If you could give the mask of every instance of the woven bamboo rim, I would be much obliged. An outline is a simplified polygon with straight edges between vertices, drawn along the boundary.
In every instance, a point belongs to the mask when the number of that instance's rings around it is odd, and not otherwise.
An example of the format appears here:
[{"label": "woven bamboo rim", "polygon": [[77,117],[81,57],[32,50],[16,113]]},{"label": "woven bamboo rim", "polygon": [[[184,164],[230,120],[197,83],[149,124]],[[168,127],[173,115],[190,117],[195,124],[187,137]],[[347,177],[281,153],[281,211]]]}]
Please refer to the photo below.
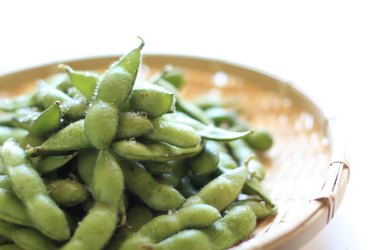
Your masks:
[{"label": "woven bamboo rim", "polygon": [[[255,231],[249,238],[231,249],[297,249],[306,243],[322,229],[334,216],[342,200],[349,178],[350,169],[342,150],[342,145],[338,140],[340,131],[335,121],[327,119],[325,114],[306,96],[290,85],[256,71],[247,68],[213,60],[181,56],[147,55],[144,59],[144,65],[141,72],[141,77],[145,77],[169,64],[183,68],[186,74],[187,84],[182,94],[188,97],[209,93],[222,96],[232,96],[243,112],[242,115],[255,127],[259,126],[268,128],[275,136],[275,146],[268,152],[261,156],[267,167],[267,176],[263,183],[264,187],[278,206],[278,214],[259,223]],[[12,73],[0,77],[0,97],[27,91],[35,86],[36,80],[45,78],[59,72],[56,63],[46,65]],[[118,57],[103,57],[64,62],[76,69],[87,70],[102,70]]]}]

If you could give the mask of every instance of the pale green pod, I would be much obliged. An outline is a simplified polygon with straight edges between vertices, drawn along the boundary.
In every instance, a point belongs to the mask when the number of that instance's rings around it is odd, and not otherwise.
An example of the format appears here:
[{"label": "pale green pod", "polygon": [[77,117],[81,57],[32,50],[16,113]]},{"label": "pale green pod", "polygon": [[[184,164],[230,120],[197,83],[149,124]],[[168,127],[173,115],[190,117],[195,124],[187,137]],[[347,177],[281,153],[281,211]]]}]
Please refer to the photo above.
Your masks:
[{"label": "pale green pod", "polygon": [[250,236],[250,234],[254,229],[256,225],[256,217],[254,213],[249,206],[236,206],[231,209],[225,213],[224,217],[219,220],[215,222],[210,226],[200,230],[203,232],[211,239],[212,247],[211,249],[216,250],[224,250],[234,245],[245,238]]},{"label": "pale green pod", "polygon": [[124,176],[126,180],[126,186],[128,190],[134,193],[144,202],[150,207],[156,210],[163,211],[167,211],[179,207],[185,200],[183,196],[179,194],[179,192],[171,186],[160,183],[151,176],[140,163],[136,162],[126,161],[121,161],[121,167],[124,173]]},{"label": "pale green pod", "polygon": [[2,160],[13,189],[17,196],[24,204],[28,215],[35,227],[41,231],[46,235],[56,240],[67,240],[70,236],[70,232],[66,218],[63,212],[50,198],[45,185],[42,179],[32,165],[31,161],[26,155],[24,150],[17,145],[13,140],[9,139],[3,146],[1,154]]},{"label": "pale green pod", "polygon": [[193,206],[180,209],[173,213],[156,217],[140,228],[138,232],[125,241],[120,248],[122,250],[128,250],[139,249],[140,246],[147,244],[155,244],[180,231],[187,228],[201,228],[209,226],[216,221],[221,218],[220,214],[214,207],[204,204],[191,205]]},{"label": "pale green pod", "polygon": [[183,207],[187,207],[196,204],[207,204],[212,206],[216,208],[220,211],[226,207],[237,198],[241,191],[243,187],[246,180],[247,174],[247,168],[244,166],[232,170],[215,178],[205,186],[195,195],[190,197],[183,205]]},{"label": "pale green pod", "polygon": [[190,157],[195,155],[199,153],[202,149],[202,145],[200,144],[194,147],[190,148],[180,148],[161,142],[143,143],[133,140],[123,140],[112,143],[112,148],[117,154],[123,158],[128,160],[141,161],[152,161],[163,162],[171,160],[181,159]]},{"label": "pale green pod", "polygon": [[30,148],[26,150],[26,153],[31,156],[44,155],[52,154],[56,155],[61,154],[67,154],[77,150],[84,149],[92,148],[91,144],[90,144],[85,135],[84,128],[84,120],[79,120],[70,124],[64,128],[57,132],[57,133],[50,137],[39,146]]},{"label": "pale green pod", "polygon": [[126,139],[138,137],[146,134],[153,130],[153,125],[152,123],[144,114],[136,112],[127,112],[119,115],[119,123],[118,130],[116,135],[116,139]]},{"label": "pale green pod", "polygon": [[145,138],[151,139],[151,140],[164,142],[180,148],[190,148],[195,147],[199,144],[201,139],[199,135],[196,130],[189,126],[184,124],[178,123],[168,122],[160,120],[154,120],[153,124],[153,128],[149,133],[145,134]]},{"label": "pale green pod", "polygon": [[32,227],[33,223],[30,219],[24,205],[15,195],[12,191],[9,191],[2,188],[0,188],[0,219],[5,221],[19,225],[28,226]]},{"label": "pale green pod", "polygon": [[130,105],[135,111],[144,112],[151,118],[155,118],[167,113],[170,113],[174,111],[174,107],[175,99],[174,94],[166,89],[156,85],[150,84],[141,84],[135,86],[132,93],[130,101]]},{"label": "pale green pod", "polygon": [[68,179],[63,179],[59,180],[54,180],[47,185],[47,189],[50,197],[59,205],[65,207],[69,207],[74,206],[81,203],[85,201],[88,196],[88,192],[84,186],[78,182]]},{"label": "pale green pod", "polygon": [[156,244],[152,244],[153,249],[158,250],[172,250],[176,249],[181,250],[210,250],[212,245],[208,236],[204,233],[198,230],[194,229],[186,230],[177,233],[160,242]]}]

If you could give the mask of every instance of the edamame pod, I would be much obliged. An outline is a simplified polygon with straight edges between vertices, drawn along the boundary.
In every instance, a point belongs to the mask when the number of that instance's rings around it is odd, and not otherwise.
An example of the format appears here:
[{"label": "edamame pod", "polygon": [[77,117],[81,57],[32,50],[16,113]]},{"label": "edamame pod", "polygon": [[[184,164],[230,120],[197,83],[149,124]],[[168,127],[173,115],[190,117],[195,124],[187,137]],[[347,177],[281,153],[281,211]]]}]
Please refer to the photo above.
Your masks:
[{"label": "edamame pod", "polygon": [[60,180],[55,180],[51,182],[47,185],[47,189],[50,197],[54,201],[61,206],[65,207],[69,207],[74,206],[81,203],[85,201],[88,195],[86,188],[78,182],[68,179],[62,179]]},{"label": "edamame pod", "polygon": [[211,240],[212,246],[211,246],[213,250],[223,250],[228,248],[232,246],[249,236],[254,229],[256,225],[256,217],[254,213],[249,206],[239,206],[234,207],[225,213],[224,217],[217,221],[207,228],[201,229]]},{"label": "edamame pod", "polygon": [[82,71],[73,70],[70,66],[61,64],[59,68],[64,70],[67,72],[71,82],[86,98],[90,100],[94,94],[95,89],[98,81],[100,77],[98,74],[92,72]]},{"label": "edamame pod", "polygon": [[196,204],[206,204],[210,205],[214,207],[220,211],[226,207],[237,198],[241,191],[243,187],[246,180],[247,174],[247,167],[242,166],[221,175],[214,179],[205,186],[195,195],[190,197],[183,205],[183,207],[187,207]]},{"label": "edamame pod", "polygon": [[21,250],[23,249],[19,247],[15,244],[11,243],[10,244],[6,244],[0,245],[0,250]]},{"label": "edamame pod", "polygon": [[162,162],[190,157],[199,153],[202,149],[201,143],[195,147],[191,148],[179,148],[165,143],[159,142],[143,143],[133,140],[122,140],[113,143],[112,148],[117,154],[123,158],[128,160],[141,161],[151,161]]},{"label": "edamame pod", "polygon": [[136,112],[127,112],[119,115],[119,123],[118,130],[116,135],[116,139],[126,139],[138,137],[142,135],[146,134],[153,130],[153,125],[152,123],[144,114]]},{"label": "edamame pod", "polygon": [[130,191],[134,193],[144,202],[150,207],[156,210],[163,211],[167,211],[179,207],[185,200],[183,196],[175,189],[171,186],[160,183],[153,178],[145,169],[141,164],[137,162],[125,161],[121,161],[121,167],[124,173],[126,181],[126,186]]},{"label": "edamame pod", "polygon": [[47,237],[41,234],[37,231],[33,229],[29,229],[23,228],[25,229],[18,229],[13,231],[12,236],[12,240],[19,246],[23,249],[38,250],[50,250],[57,249],[56,245]]},{"label": "edamame pod", "polygon": [[104,202],[116,205],[120,202],[120,198],[123,194],[124,190],[124,176],[122,171],[119,165],[116,160],[108,150],[100,151],[95,164],[93,175],[92,193],[95,200]]},{"label": "edamame pod", "polygon": [[206,234],[198,230],[191,229],[189,230],[185,230],[175,234],[162,241],[157,244],[153,245],[155,250],[171,250],[175,249],[182,250],[203,250],[201,249],[210,250],[211,248],[211,243],[209,239]]},{"label": "edamame pod", "polygon": [[243,189],[243,192],[246,194],[253,195],[257,195],[269,205],[271,206],[275,206],[274,205],[272,201],[264,190],[260,183],[259,179],[255,177],[251,176],[250,175],[247,179]]},{"label": "edamame pod", "polygon": [[0,188],[1,188],[8,191],[13,192],[11,186],[8,176],[7,176],[4,171],[4,173],[2,174],[0,174]]},{"label": "edamame pod", "polygon": [[27,157],[24,150],[17,145],[14,140],[10,139],[4,143],[1,154],[4,166],[11,183],[12,188],[20,200],[24,203],[28,214],[35,227],[53,239],[58,240],[67,240],[70,236],[70,232],[66,218],[62,210],[52,201],[48,195],[47,190],[41,178],[33,167],[30,160]]},{"label": "edamame pod", "polygon": [[192,118],[180,112],[176,112],[175,114],[164,116],[161,118],[168,121],[172,121],[185,124],[195,129],[202,138],[205,139],[219,141],[228,141],[237,140],[244,137],[253,131],[249,130],[240,132],[231,131],[220,128],[213,125],[207,125]]},{"label": "edamame pod", "polygon": [[248,199],[236,201],[231,204],[227,209],[230,210],[232,207],[240,205],[241,206],[245,205],[250,207],[256,216],[257,219],[263,219],[275,213],[277,209],[276,206],[273,206],[268,204],[261,200],[252,198],[254,199]]},{"label": "edamame pod", "polygon": [[44,82],[39,82],[38,89],[37,98],[40,104],[45,108],[47,108],[57,101],[61,102],[61,107],[63,114],[74,120],[82,118],[87,108],[87,104],[81,100],[78,101],[61,91],[51,86]]},{"label": "edamame pod", "polygon": [[181,89],[182,86],[185,80],[184,77],[184,73],[182,69],[176,68],[169,68],[171,67],[167,68],[166,69],[162,74],[160,78],[168,82],[173,85],[176,89]]},{"label": "edamame pod", "polygon": [[3,236],[13,241],[17,245],[23,249],[38,250],[50,250],[57,249],[55,245],[50,239],[43,235],[39,232],[33,229],[19,228],[12,224],[0,220],[0,236]]},{"label": "edamame pod", "polygon": [[112,234],[115,229],[117,221],[117,209],[118,208],[104,202],[96,202],[94,206],[90,209],[88,214],[85,217],[79,224],[79,225],[71,239],[60,250],[98,250],[102,249],[104,245],[108,242]]},{"label": "edamame pod", "polygon": [[156,217],[147,223],[135,234],[123,243],[120,249],[125,250],[139,249],[142,246],[157,243],[178,232],[186,228],[197,228],[209,226],[214,222],[221,218],[220,214],[216,209],[211,206],[203,204],[192,205],[192,206],[180,209],[173,213]]},{"label": "edamame pod", "polygon": [[145,224],[150,221],[153,217],[153,215],[149,209],[145,207],[139,206],[130,209],[127,214],[128,220],[126,226],[120,229],[113,237],[110,242],[107,246],[108,250],[117,250],[121,247],[122,243],[136,232]]},{"label": "edamame pod", "polygon": [[23,95],[13,98],[1,98],[0,101],[0,110],[11,111],[17,110],[17,109],[29,107],[34,105],[35,103],[36,105],[36,98],[32,95]]},{"label": "edamame pod", "polygon": [[60,127],[61,123],[62,113],[60,105],[61,104],[57,101],[50,106],[41,113],[40,114],[33,122],[30,128],[30,133],[35,134],[33,135],[43,136],[55,130]]},{"label": "edamame pod", "polygon": [[8,138],[13,138],[17,141],[19,141],[27,135],[28,133],[26,130],[18,128],[14,128],[5,126],[0,126],[0,145],[4,143]]},{"label": "edamame pod", "polygon": [[85,133],[88,140],[93,146],[99,149],[103,149],[109,146],[117,132],[119,118],[118,117],[119,108],[122,103],[126,102],[131,93],[138,71],[141,59],[141,55],[140,52],[144,45],[143,39],[140,46],[132,51],[127,55],[119,59],[119,61],[112,64],[108,70],[99,81],[93,98],[93,102],[89,109],[87,110],[85,120]]},{"label": "edamame pod", "polygon": [[70,124],[49,138],[45,141],[39,146],[27,149],[26,153],[31,156],[43,155],[52,154],[66,154],[76,150],[83,149],[87,149],[92,147],[85,135],[84,130],[84,120],[79,120],[75,122]]},{"label": "edamame pod", "polygon": [[173,93],[159,86],[151,84],[141,84],[135,86],[130,99],[130,105],[135,111],[144,112],[151,118],[155,118],[167,113],[173,112],[174,108],[175,98]]},{"label": "edamame pod", "polygon": [[172,167],[172,172],[168,173],[164,173],[159,176],[157,176],[157,180],[162,183],[175,187],[177,186],[181,178],[186,172],[186,166],[184,161],[182,160],[177,160],[173,161],[170,161],[169,163]]},{"label": "edamame pod", "polygon": [[212,141],[207,141],[204,146],[204,148],[202,152],[195,156],[190,159],[189,158],[189,162],[190,168],[194,176],[200,177],[203,176],[207,176],[214,172],[217,168],[219,161],[219,148],[216,142]]},{"label": "edamame pod", "polygon": [[[265,169],[263,165],[256,157],[256,155],[254,151],[249,147],[247,145],[244,140],[235,140],[237,141],[232,141],[227,144],[230,146],[231,152],[235,158],[236,158],[240,165],[245,164],[247,163],[249,170],[250,176],[254,176],[260,180],[260,181],[264,179],[265,177]],[[249,161],[248,162],[249,157],[254,157]]]},{"label": "edamame pod", "polygon": [[273,140],[271,135],[267,130],[258,128],[252,134],[245,137],[244,139],[248,144],[249,146],[255,150],[261,151],[265,151],[271,148],[273,143]]},{"label": "edamame pod", "polygon": [[168,122],[160,120],[155,120],[153,123],[153,128],[149,133],[145,134],[145,138],[151,139],[151,140],[164,142],[180,148],[189,148],[196,147],[200,142],[200,137],[196,131],[191,127],[187,125],[178,123]]},{"label": "edamame pod", "polygon": [[46,174],[51,172],[65,165],[77,155],[77,153],[73,153],[68,155],[54,156],[53,155],[41,156],[34,165],[37,171],[41,174]]},{"label": "edamame pod", "polygon": [[33,225],[28,215],[24,205],[22,203],[15,195],[14,193],[5,189],[1,188],[0,189],[0,219],[5,221],[19,225],[28,226],[32,227]]}]

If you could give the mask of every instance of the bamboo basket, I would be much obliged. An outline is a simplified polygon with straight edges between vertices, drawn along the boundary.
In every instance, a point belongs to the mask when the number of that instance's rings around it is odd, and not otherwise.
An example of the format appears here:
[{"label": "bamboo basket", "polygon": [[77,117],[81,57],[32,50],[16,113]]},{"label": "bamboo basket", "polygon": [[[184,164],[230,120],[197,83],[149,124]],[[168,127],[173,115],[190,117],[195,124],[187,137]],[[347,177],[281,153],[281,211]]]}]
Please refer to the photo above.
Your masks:
[{"label": "bamboo basket", "polygon": [[[182,68],[185,72],[187,82],[182,94],[189,98],[198,95],[209,93],[225,97],[229,96],[235,100],[242,112],[243,117],[254,127],[260,126],[269,129],[274,136],[274,147],[260,157],[267,167],[267,175],[263,185],[278,207],[278,213],[272,217],[260,222],[252,235],[246,240],[231,249],[237,250],[250,249],[296,249],[302,246],[314,236],[332,219],[342,200],[349,178],[350,169],[342,150],[342,145],[338,140],[340,131],[334,121],[327,119],[324,113],[308,98],[302,93],[290,85],[261,73],[247,68],[213,60],[181,56],[147,55],[144,59],[140,77],[146,77],[157,71],[162,70],[167,63]],[[46,78],[58,72],[57,64],[50,64],[8,74],[0,77],[0,97],[12,95],[33,89],[37,80]],[[64,62],[76,69],[85,70],[102,70],[119,57],[102,57]]]}]

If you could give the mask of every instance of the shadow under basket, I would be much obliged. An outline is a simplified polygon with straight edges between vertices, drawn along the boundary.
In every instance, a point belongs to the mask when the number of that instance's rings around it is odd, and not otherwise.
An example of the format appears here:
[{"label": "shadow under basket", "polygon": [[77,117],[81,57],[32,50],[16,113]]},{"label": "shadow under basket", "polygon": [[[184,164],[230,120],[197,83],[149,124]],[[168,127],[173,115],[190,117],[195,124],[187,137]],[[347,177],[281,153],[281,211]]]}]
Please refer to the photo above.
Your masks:
[{"label": "shadow under basket", "polygon": [[[349,178],[349,165],[345,159],[339,139],[339,128],[335,121],[328,120],[324,113],[308,98],[300,91],[288,84],[248,68],[214,60],[182,56],[160,55],[145,55],[143,61],[143,65],[139,77],[145,77],[163,69],[168,64],[184,69],[186,80],[182,93],[185,97],[190,98],[209,93],[220,96],[232,98],[241,110],[241,116],[254,127],[264,127],[273,133],[274,143],[272,149],[260,156],[266,166],[267,174],[265,179],[262,183],[265,189],[278,207],[278,214],[258,223],[257,228],[249,238],[231,249],[296,249],[302,246],[317,234],[333,217],[339,206],[344,194]],[[8,74],[0,77],[0,96],[7,96],[31,90],[39,79],[43,79],[60,72],[57,67],[58,63],[37,67]],[[101,57],[63,62],[78,70],[103,70],[119,57]]]}]

